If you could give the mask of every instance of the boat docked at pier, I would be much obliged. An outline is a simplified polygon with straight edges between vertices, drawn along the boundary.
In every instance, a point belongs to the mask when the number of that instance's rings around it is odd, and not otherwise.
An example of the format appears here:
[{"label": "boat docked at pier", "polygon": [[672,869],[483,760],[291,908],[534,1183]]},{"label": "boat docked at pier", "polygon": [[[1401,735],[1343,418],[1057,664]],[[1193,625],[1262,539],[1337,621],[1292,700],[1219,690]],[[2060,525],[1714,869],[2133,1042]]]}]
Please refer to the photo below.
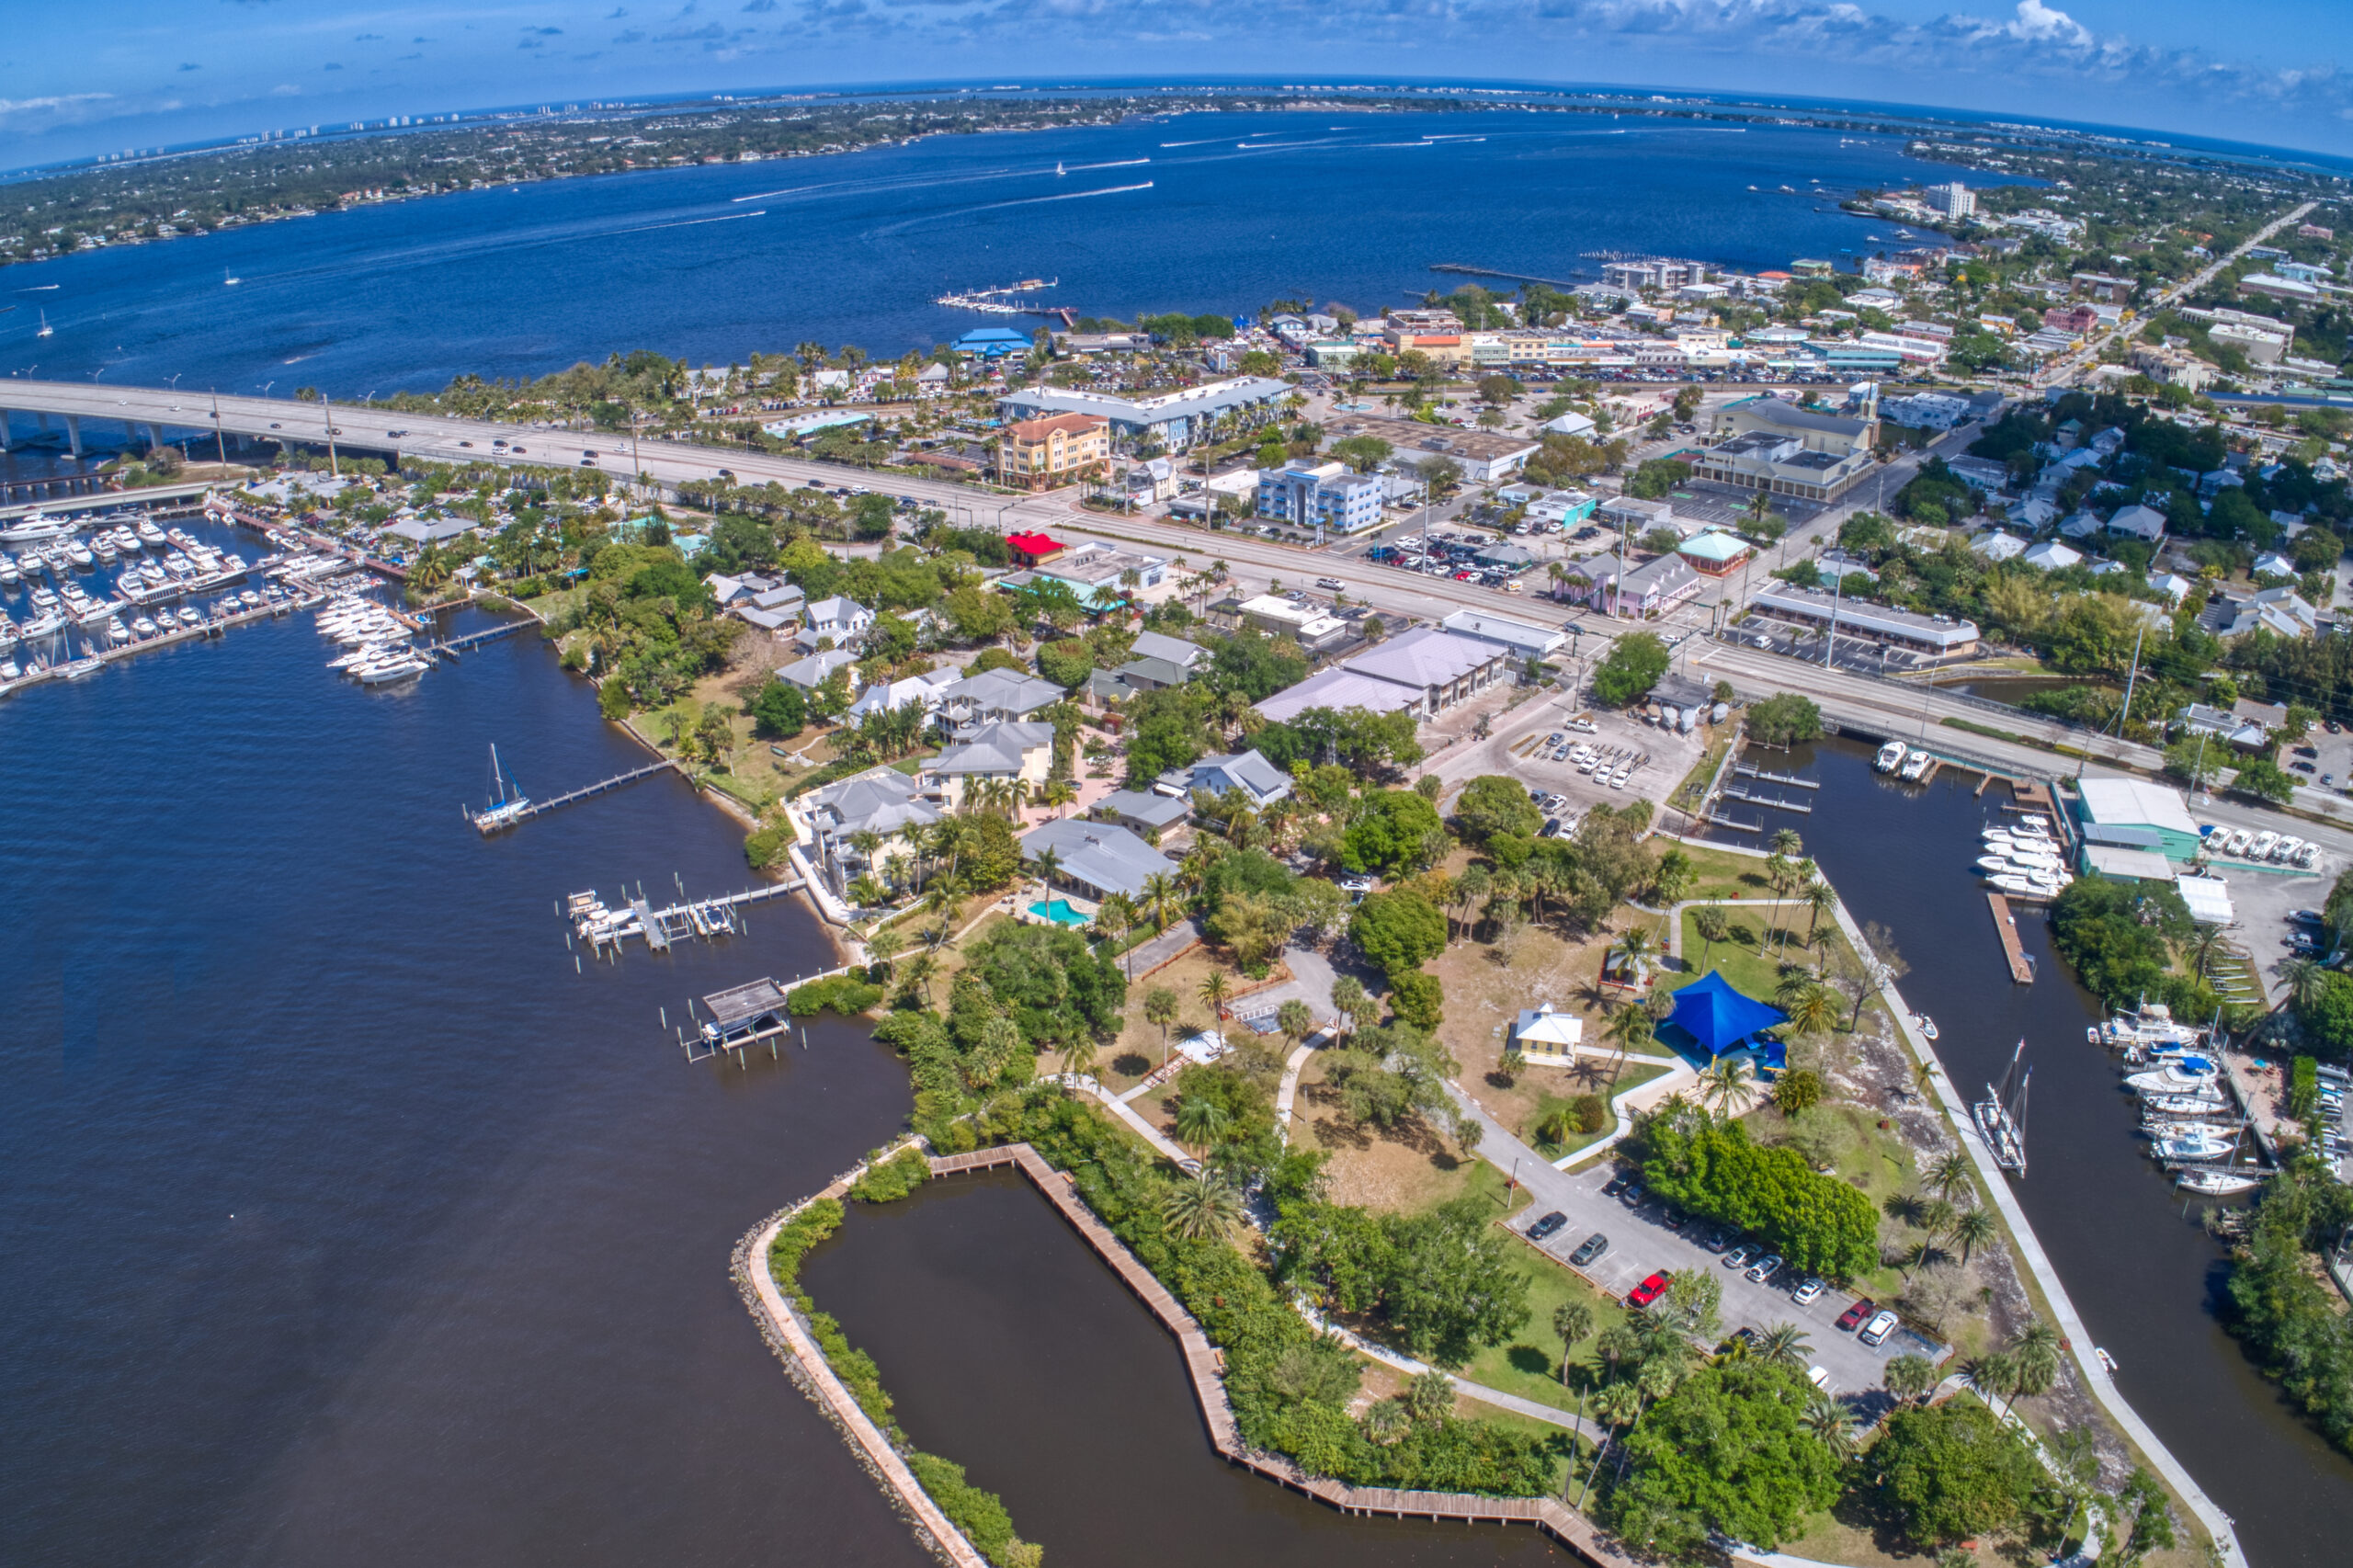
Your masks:
[{"label": "boat docked at pier", "polygon": [[1901,741],[1892,739],[1885,743],[1879,750],[1875,756],[1873,765],[1876,770],[1883,774],[1893,773],[1902,766],[1908,749]]},{"label": "boat docked at pier", "polygon": [[2253,1174],[2209,1167],[2185,1169],[2179,1176],[2177,1184],[2179,1187],[2200,1195],[2217,1197],[2233,1196],[2251,1190],[2260,1184],[2260,1177]]},{"label": "boat docked at pier", "polygon": [[0,527],[0,543],[17,544],[43,543],[71,536],[74,531],[74,524],[68,519],[48,517],[35,512]]},{"label": "boat docked at pier", "polygon": [[2026,1040],[2021,1037],[2014,1053],[2013,1059],[1999,1085],[1988,1084],[1985,1097],[1972,1108],[1972,1120],[1997,1165],[2023,1178],[2028,1167],[2024,1143],[2026,1108],[2031,1069],[2022,1066]]},{"label": "boat docked at pier", "polygon": [[2155,1065],[2144,1071],[2129,1074],[2124,1080],[2127,1086],[2142,1096],[2220,1094],[2220,1068],[2212,1058],[2190,1052],[2163,1056]]},{"label": "boat docked at pier", "polygon": [[2174,1019],[2166,1004],[2143,1002],[2136,1008],[2119,1011],[2104,1023],[2086,1028],[2090,1042],[2126,1051],[2145,1051],[2165,1047],[2197,1048],[2205,1044],[2207,1030]]},{"label": "boat docked at pier", "polygon": [[494,797],[492,804],[481,812],[469,813],[469,818],[482,834],[487,835],[519,821],[529,810],[531,801],[505,778],[494,744],[490,748]]}]

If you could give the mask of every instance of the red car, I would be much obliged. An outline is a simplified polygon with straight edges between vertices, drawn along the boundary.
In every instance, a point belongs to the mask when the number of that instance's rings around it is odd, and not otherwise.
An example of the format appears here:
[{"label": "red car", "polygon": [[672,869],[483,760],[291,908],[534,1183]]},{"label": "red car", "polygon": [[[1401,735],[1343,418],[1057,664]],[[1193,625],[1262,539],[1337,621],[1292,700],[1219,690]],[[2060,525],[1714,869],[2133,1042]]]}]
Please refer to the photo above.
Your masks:
[{"label": "red car", "polygon": [[1877,1310],[1876,1303],[1869,1299],[1858,1299],[1836,1321],[1836,1328],[1842,1331],[1851,1331],[1867,1319]]},{"label": "red car", "polygon": [[1625,1299],[1625,1307],[1634,1310],[1645,1309],[1663,1294],[1669,1283],[1667,1275],[1664,1270],[1653,1274],[1628,1293]]}]

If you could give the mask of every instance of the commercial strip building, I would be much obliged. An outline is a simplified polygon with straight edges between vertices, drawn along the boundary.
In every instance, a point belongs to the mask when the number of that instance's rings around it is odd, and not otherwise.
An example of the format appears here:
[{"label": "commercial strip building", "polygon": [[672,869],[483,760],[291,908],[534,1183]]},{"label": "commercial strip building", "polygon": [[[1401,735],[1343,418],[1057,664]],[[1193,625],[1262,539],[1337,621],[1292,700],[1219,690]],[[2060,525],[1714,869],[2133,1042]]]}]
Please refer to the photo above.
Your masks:
[{"label": "commercial strip building", "polygon": [[1480,485],[1498,483],[1517,475],[1528,459],[1540,450],[1539,444],[1522,437],[1427,424],[1414,420],[1353,416],[1332,424],[1329,432],[1333,437],[1368,436],[1390,445],[1395,461],[1416,463],[1442,458],[1459,463],[1466,479]]},{"label": "commercial strip building", "polygon": [[2131,779],[2086,778],[2078,781],[2075,813],[2088,841],[2159,854],[2176,864],[2188,864],[2200,854],[2203,841],[2179,791],[2154,782]]},{"label": "commercial strip building", "polygon": [[1870,454],[1877,429],[1877,416],[1857,418],[1817,413],[1768,396],[1729,403],[1716,413],[1712,426],[1722,442],[1694,454],[1695,476],[1738,487],[1819,501],[1836,500],[1875,466]]},{"label": "commercial strip building", "polygon": [[1293,392],[1288,382],[1265,377],[1241,377],[1135,399],[1101,392],[1041,386],[1018,390],[999,400],[999,414],[1012,420],[1038,420],[1066,414],[1099,416],[1105,420],[1114,442],[1154,442],[1171,452],[1187,449],[1221,420],[1231,418],[1250,426],[1259,423]]},{"label": "commercial strip building", "polygon": [[1753,598],[1749,608],[1753,612],[1810,627],[1827,628],[1834,619],[1839,635],[1864,638],[1935,657],[1959,656],[1975,652],[1982,634],[1974,621],[1935,616],[1925,616],[1814,589],[1776,582]]},{"label": "commercial strip building", "polygon": [[1464,609],[1447,616],[1439,625],[1449,632],[1498,644],[1510,652],[1514,658],[1540,660],[1550,656],[1566,639],[1565,632],[1478,610]]},{"label": "commercial strip building", "polygon": [[1420,627],[1341,662],[1253,705],[1256,711],[1271,722],[1285,722],[1310,709],[1358,709],[1376,713],[1408,711],[1423,721],[1485,689],[1507,675],[1515,655],[1507,645],[1436,627]]}]

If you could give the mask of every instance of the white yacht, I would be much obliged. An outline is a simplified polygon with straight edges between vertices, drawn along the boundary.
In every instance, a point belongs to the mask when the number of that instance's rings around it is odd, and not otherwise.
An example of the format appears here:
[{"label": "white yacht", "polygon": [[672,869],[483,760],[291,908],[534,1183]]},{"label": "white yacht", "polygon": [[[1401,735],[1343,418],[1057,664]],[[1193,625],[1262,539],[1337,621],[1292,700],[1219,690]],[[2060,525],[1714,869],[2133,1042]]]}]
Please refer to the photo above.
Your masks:
[{"label": "white yacht", "polygon": [[1898,770],[1899,777],[1906,781],[1918,781],[1922,779],[1934,760],[1931,755],[1925,751],[1913,751],[1904,761]]},{"label": "white yacht", "polygon": [[2207,1131],[2175,1138],[2160,1139],[2153,1145],[2156,1158],[2166,1162],[2218,1160],[2227,1156],[2234,1146],[2234,1140]]},{"label": "white yacht", "polygon": [[36,512],[28,514],[16,521],[0,526],[0,543],[40,543],[73,534],[75,526],[69,520],[45,517]]},{"label": "white yacht", "polygon": [[2183,1172],[2177,1186],[2192,1192],[2208,1196],[2232,1196],[2247,1191],[2261,1184],[2256,1176],[2211,1169],[2199,1169]]},{"label": "white yacht", "polygon": [[142,615],[131,621],[131,630],[139,637],[143,639],[154,636],[158,630],[155,622],[149,617]]},{"label": "white yacht", "polygon": [[2126,1076],[2125,1085],[2143,1096],[2197,1094],[2219,1087],[2219,1069],[2211,1058],[2188,1053],[2165,1059],[2161,1065]]},{"label": "white yacht", "polygon": [[134,526],[135,536],[150,550],[165,543],[166,535],[154,525],[151,519],[141,517]]},{"label": "white yacht", "polygon": [[67,560],[75,569],[87,570],[95,566],[96,557],[89,546],[76,537],[65,541],[64,548]]},{"label": "white yacht", "polygon": [[1874,760],[1874,768],[1881,773],[1892,773],[1902,765],[1908,749],[1902,741],[1891,739],[1879,749]]}]

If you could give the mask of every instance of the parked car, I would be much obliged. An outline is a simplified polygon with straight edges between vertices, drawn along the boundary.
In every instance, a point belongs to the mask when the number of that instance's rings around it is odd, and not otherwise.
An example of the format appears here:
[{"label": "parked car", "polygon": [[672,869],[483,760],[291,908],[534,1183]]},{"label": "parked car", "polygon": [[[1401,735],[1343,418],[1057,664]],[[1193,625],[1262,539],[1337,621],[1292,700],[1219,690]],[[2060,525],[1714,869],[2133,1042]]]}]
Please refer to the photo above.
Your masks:
[{"label": "parked car", "polygon": [[1621,1193],[1632,1178],[1623,1172],[1612,1176],[1602,1190],[1602,1195],[1608,1197],[1616,1197]]},{"label": "parked car", "polygon": [[1720,1356],[1729,1353],[1735,1345],[1745,1346],[1753,1349],[1759,1336],[1752,1326],[1743,1325],[1736,1329],[1719,1345],[1715,1353]]},{"label": "parked car", "polygon": [[1664,1212],[1663,1221],[1665,1227],[1672,1232],[1680,1232],[1688,1222],[1688,1217],[1678,1210],[1670,1207]]},{"label": "parked car", "polygon": [[1768,1254],[1750,1266],[1746,1272],[1746,1278],[1753,1281],[1761,1283],[1770,1280],[1782,1267],[1784,1260],[1780,1255]]},{"label": "parked car", "polygon": [[1755,1246],[1745,1244],[1731,1249],[1722,1258],[1723,1266],[1730,1268],[1743,1268],[1757,1255]]},{"label": "parked car", "polygon": [[1620,1195],[1620,1201],[1630,1208],[1639,1207],[1645,1190],[1639,1181],[1631,1181],[1622,1189]]},{"label": "parked car", "polygon": [[1859,1330],[1859,1338],[1865,1345],[1877,1346],[1881,1344],[1898,1324],[1897,1315],[1890,1311],[1881,1310]]},{"label": "parked car", "polygon": [[1665,1292],[1668,1284],[1668,1275],[1664,1270],[1654,1273],[1627,1293],[1624,1304],[1631,1310],[1644,1310]]},{"label": "parked car", "polygon": [[1877,1309],[1877,1304],[1869,1298],[1859,1298],[1846,1310],[1836,1321],[1836,1327],[1841,1331],[1851,1331],[1871,1315]]},{"label": "parked car", "polygon": [[1566,1216],[1559,1211],[1553,1211],[1546,1214],[1532,1223],[1526,1233],[1531,1241],[1541,1241],[1562,1229],[1566,1223]]},{"label": "parked car", "polygon": [[1737,1237],[1738,1233],[1729,1228],[1722,1228],[1712,1232],[1701,1244],[1710,1252],[1715,1254],[1724,1253]]},{"label": "parked car", "polygon": [[1596,1233],[1580,1244],[1570,1256],[1570,1263],[1580,1267],[1586,1265],[1608,1254],[1609,1244],[1605,1233]]},{"label": "parked car", "polygon": [[1826,1289],[1826,1282],[1819,1277],[1807,1277],[1799,1283],[1792,1291],[1792,1301],[1801,1305],[1808,1304],[1820,1298]]}]

